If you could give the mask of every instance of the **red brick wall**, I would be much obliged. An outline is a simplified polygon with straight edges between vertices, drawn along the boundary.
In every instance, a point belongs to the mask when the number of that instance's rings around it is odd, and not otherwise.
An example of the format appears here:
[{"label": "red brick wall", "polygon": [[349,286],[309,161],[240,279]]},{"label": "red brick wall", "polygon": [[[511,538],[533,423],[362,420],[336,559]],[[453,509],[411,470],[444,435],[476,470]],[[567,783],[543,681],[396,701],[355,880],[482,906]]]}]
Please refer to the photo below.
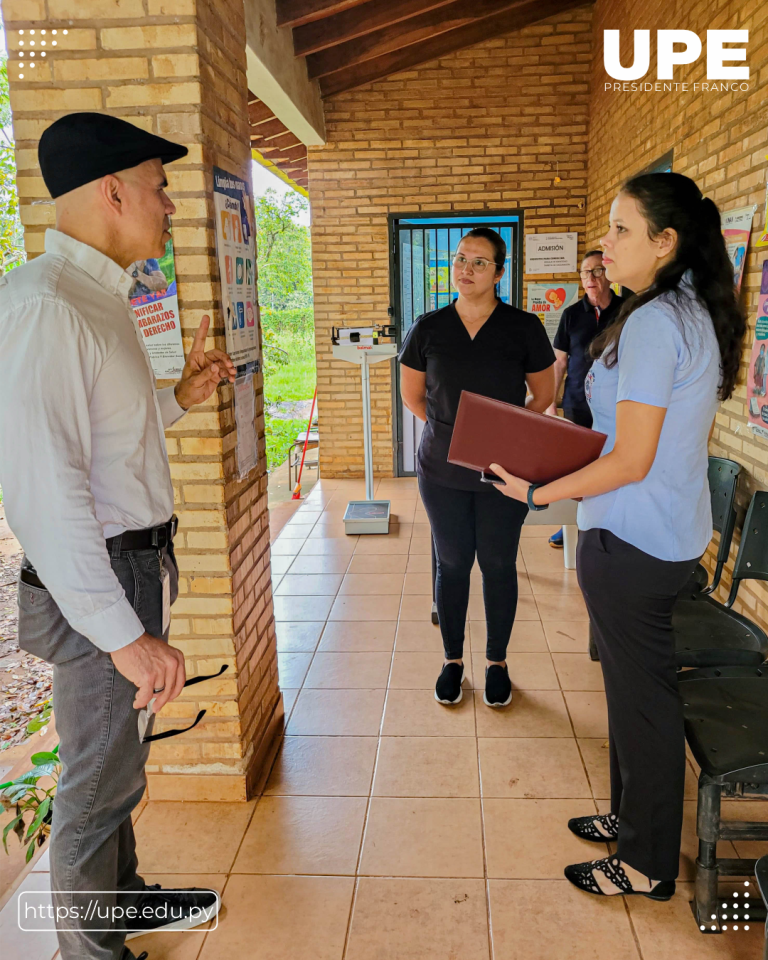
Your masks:
[{"label": "red brick wall", "polygon": [[[309,150],[321,467],[323,477],[363,475],[361,400],[358,368],[331,360],[332,325],[388,321],[389,289],[388,213],[524,208],[526,232],[578,231],[581,251],[593,237],[585,231],[586,157],[591,47],[591,6],[586,6],[326,100],[327,146]],[[384,477],[393,473],[392,402],[389,363],[371,368],[375,471]],[[554,185],[557,158],[562,183]]]},{"label": "red brick wall", "polygon": [[[594,15],[594,55],[590,111],[587,236],[600,236],[606,229],[610,204],[622,180],[650,164],[670,149],[674,149],[674,170],[695,179],[704,193],[723,210],[758,204],[753,239],[764,211],[768,140],[768,5],[739,0],[669,4],[666,0],[597,0]],[[631,29],[651,29],[653,59],[646,79],[656,81],[655,29],[686,28],[699,34],[704,42],[707,29],[749,29],[748,62],[751,70],[750,91],[711,94],[698,91],[624,93],[604,90],[604,82],[613,82],[603,69],[603,29],[622,29],[622,63],[631,63]],[[750,330],[744,349],[742,373],[736,395],[720,407],[710,452],[742,463],[741,508],[743,512],[754,490],[768,487],[768,444],[750,434],[746,413],[746,365],[754,336],[761,267],[768,250],[749,247],[741,295],[749,316]],[[742,610],[768,628],[768,588],[753,582],[744,585],[739,596]],[[675,68],[674,80],[691,84],[706,82],[706,48],[697,63]],[[717,598],[722,598],[731,585],[727,576]],[[732,546],[730,568],[735,558],[738,536]],[[706,563],[712,568],[711,554]]]}]

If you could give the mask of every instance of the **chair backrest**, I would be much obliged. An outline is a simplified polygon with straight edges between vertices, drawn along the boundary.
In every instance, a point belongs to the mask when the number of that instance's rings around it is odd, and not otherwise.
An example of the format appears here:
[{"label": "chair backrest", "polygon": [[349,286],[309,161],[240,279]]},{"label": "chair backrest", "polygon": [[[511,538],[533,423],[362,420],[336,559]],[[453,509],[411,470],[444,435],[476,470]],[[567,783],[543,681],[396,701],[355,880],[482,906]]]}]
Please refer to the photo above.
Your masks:
[{"label": "chair backrest", "polygon": [[716,559],[716,566],[712,582],[706,590],[708,594],[713,592],[719,584],[724,567],[728,559],[736,521],[736,495],[741,465],[731,460],[718,457],[709,457],[708,470],[708,480],[710,489],[713,527],[721,534]]},{"label": "chair backrest", "polygon": [[753,496],[744,523],[740,545],[734,568],[732,588],[726,606],[730,607],[735,600],[741,580],[745,579],[768,580],[768,491],[757,491]]}]

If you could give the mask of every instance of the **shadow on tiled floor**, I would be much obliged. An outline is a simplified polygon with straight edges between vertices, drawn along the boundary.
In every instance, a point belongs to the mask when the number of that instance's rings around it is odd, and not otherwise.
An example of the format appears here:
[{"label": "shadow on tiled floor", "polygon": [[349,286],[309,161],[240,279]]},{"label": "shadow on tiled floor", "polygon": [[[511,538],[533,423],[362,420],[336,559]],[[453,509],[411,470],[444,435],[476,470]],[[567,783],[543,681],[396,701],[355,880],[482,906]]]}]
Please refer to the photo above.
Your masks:
[{"label": "shadow on tiled floor", "polygon": [[[209,933],[167,934],[130,942],[135,952],[147,949],[151,960],[489,960],[755,960],[762,955],[760,923],[748,931],[708,937],[698,933],[689,909],[695,852],[695,772],[689,768],[679,894],[669,903],[589,897],[562,880],[563,865],[600,855],[600,848],[577,839],[565,828],[568,817],[605,809],[608,792],[605,706],[600,669],[588,659],[586,614],[573,572],[563,570],[562,554],[546,546],[550,528],[526,526],[520,552],[520,609],[508,657],[516,691],[510,708],[494,712],[481,703],[485,633],[479,577],[472,575],[464,700],[454,709],[435,703],[432,688],[442,661],[439,630],[430,623],[429,529],[414,480],[385,480],[376,495],[391,498],[399,522],[388,537],[345,537],[341,520],[347,500],[364,495],[362,481],[322,481],[282,528],[272,553],[281,683],[286,703],[287,735],[262,798],[248,804],[149,802],[136,821],[140,860],[150,880],[161,877],[166,885],[204,883],[224,892],[219,928]],[[51,960],[52,940],[23,941],[12,939],[11,960]],[[759,855],[767,846],[751,844],[741,855]],[[45,875],[36,872],[27,882],[40,885]],[[728,843],[722,854],[737,856]]]}]

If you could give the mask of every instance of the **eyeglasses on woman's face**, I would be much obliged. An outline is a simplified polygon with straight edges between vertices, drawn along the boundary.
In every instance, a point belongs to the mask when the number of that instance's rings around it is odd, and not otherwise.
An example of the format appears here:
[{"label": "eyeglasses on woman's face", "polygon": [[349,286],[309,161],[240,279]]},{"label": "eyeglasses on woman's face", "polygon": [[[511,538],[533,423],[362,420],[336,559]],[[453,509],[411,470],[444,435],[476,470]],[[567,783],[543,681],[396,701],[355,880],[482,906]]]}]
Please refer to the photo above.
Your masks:
[{"label": "eyeglasses on woman's face", "polygon": [[580,278],[583,280],[587,280],[591,276],[596,279],[600,279],[605,274],[606,270],[602,265],[594,268],[580,271]]},{"label": "eyeglasses on woman's face", "polygon": [[496,267],[494,261],[479,257],[468,259],[461,254],[455,254],[451,260],[453,267],[460,272],[464,272],[468,265],[471,266],[472,270],[477,273],[483,273],[492,265]]}]

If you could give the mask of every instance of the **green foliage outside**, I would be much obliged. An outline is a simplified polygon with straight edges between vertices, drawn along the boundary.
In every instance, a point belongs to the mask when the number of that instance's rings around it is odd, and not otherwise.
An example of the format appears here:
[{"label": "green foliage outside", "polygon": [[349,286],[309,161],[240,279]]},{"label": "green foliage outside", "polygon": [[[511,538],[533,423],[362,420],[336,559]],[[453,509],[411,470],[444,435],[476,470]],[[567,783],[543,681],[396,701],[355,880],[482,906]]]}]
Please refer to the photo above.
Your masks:
[{"label": "green foliage outside", "polygon": [[16,170],[13,141],[11,135],[11,115],[7,66],[7,57],[4,53],[0,58],[0,259],[0,274],[24,262],[25,258],[22,227],[19,215],[19,207],[16,186]]},{"label": "green foliage outside", "polygon": [[[307,209],[307,200],[296,192],[279,197],[275,190],[268,188],[263,195],[255,198],[258,250],[258,284],[264,347],[264,368],[265,400],[266,406],[283,401],[312,399],[315,383],[314,330],[310,238],[308,228],[296,222],[297,216]],[[306,420],[281,420],[265,414],[268,467],[271,471],[283,462],[295,437],[306,428]]]}]

